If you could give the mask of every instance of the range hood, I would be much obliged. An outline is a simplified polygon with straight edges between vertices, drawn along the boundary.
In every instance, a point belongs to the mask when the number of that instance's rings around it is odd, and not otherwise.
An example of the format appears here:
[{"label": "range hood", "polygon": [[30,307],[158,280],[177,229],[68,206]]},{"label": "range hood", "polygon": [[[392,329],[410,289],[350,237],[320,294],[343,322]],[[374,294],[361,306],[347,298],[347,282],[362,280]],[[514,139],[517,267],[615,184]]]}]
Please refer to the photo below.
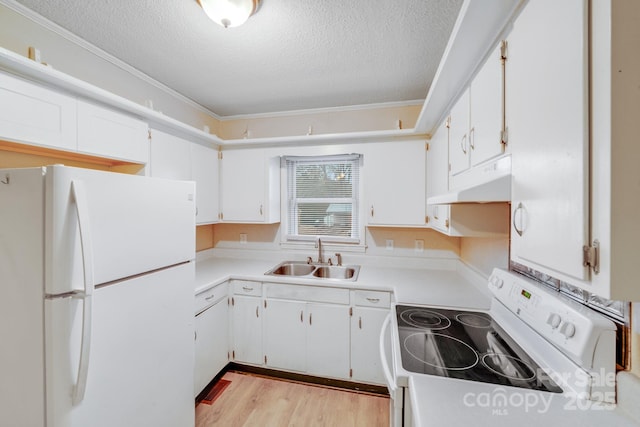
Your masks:
[{"label": "range hood", "polygon": [[427,205],[433,205],[467,203],[476,203],[511,202],[511,157],[508,155],[474,167],[457,175],[450,178],[450,191],[444,194],[436,195],[427,198]]}]

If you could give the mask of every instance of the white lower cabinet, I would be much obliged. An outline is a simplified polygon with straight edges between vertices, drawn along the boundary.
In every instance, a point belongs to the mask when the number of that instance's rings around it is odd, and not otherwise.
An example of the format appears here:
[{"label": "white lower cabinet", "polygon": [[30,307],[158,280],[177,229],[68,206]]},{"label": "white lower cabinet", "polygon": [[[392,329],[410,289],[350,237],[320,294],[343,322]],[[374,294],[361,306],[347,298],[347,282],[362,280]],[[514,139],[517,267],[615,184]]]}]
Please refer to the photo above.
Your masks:
[{"label": "white lower cabinet", "polygon": [[318,376],[345,379],[349,378],[349,345],[350,341],[349,332],[349,307],[325,304],[311,303],[308,307],[307,368],[309,374]]},{"label": "white lower cabinet", "polygon": [[231,308],[232,314],[232,334],[233,338],[232,357],[234,361],[258,365],[263,365],[262,330],[263,330],[262,319],[262,284],[258,282],[253,282],[237,281],[233,280],[231,283],[231,288],[233,292]]},{"label": "white lower cabinet", "polygon": [[322,377],[345,379],[349,379],[350,357],[349,301],[349,291],[345,289],[330,288],[283,284],[269,284],[265,288],[266,297],[264,307],[264,345],[266,366],[273,368],[299,372]]},{"label": "white lower cabinet", "polygon": [[352,301],[355,305],[352,310],[351,323],[351,377],[353,381],[382,385],[386,384],[379,354],[379,338],[383,323],[389,312],[390,306],[390,293],[374,291],[352,291]]},{"label": "white lower cabinet", "polygon": [[195,353],[196,357],[195,362],[195,369],[194,396],[197,396],[212,379],[224,368],[228,361],[228,307],[227,298],[224,298],[218,302],[197,315],[195,319]]},{"label": "white lower cabinet", "polygon": [[305,314],[306,302],[273,299],[266,299],[264,318],[264,347],[266,359],[266,366],[274,368],[302,372],[306,371],[307,328],[305,320]]}]

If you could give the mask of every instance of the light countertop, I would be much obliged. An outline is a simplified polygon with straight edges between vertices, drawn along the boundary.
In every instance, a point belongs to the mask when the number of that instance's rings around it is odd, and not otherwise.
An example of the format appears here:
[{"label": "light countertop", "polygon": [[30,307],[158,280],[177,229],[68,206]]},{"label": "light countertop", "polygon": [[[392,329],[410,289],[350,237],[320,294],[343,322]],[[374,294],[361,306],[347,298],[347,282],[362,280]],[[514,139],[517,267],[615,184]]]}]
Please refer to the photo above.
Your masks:
[{"label": "light countertop", "polygon": [[265,275],[265,272],[277,265],[280,261],[256,259],[217,257],[210,256],[198,259],[196,263],[195,294],[202,292],[211,287],[230,279],[252,280],[264,282],[290,283],[311,286],[325,286],[342,288],[392,291],[396,303],[435,305],[484,309],[490,307],[490,297],[456,269],[440,269],[412,267],[400,267],[368,265],[361,265],[359,276],[356,281],[292,277],[280,277]]}]

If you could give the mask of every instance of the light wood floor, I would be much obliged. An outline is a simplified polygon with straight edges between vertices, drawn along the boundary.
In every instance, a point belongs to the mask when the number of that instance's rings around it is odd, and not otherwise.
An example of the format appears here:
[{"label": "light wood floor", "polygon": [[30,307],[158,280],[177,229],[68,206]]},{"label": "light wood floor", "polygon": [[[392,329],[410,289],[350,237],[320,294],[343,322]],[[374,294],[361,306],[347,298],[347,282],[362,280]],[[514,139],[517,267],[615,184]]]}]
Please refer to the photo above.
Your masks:
[{"label": "light wood floor", "polygon": [[222,378],[232,382],[211,405],[201,403],[196,406],[196,427],[226,426],[233,427],[327,426],[336,427],[361,426],[372,427],[389,425],[389,401],[388,397],[348,391],[258,376],[251,374],[229,371]]}]

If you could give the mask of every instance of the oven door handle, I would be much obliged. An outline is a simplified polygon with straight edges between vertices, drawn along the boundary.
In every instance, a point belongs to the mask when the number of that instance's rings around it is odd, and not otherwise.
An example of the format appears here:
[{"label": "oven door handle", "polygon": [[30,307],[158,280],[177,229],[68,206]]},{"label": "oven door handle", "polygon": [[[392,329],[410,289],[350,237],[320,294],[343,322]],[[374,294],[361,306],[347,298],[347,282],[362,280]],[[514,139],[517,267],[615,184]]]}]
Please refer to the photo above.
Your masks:
[{"label": "oven door handle", "polygon": [[389,313],[385,319],[382,326],[379,339],[379,348],[381,363],[389,392],[391,396],[394,396],[397,389],[397,385],[396,384],[390,368],[388,362],[386,354],[386,345],[385,338],[391,322],[391,313]]}]

